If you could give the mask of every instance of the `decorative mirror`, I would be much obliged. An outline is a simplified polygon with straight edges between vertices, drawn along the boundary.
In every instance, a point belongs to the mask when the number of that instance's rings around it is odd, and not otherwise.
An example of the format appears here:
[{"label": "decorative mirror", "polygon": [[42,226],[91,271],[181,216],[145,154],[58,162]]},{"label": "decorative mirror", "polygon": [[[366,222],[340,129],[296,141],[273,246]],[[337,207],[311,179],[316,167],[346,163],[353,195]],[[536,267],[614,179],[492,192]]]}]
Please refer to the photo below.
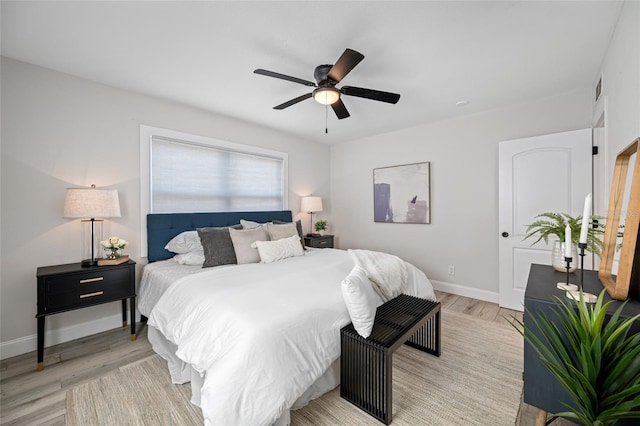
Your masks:
[{"label": "decorative mirror", "polygon": [[[629,297],[640,299],[640,239],[639,235],[640,221],[640,137],[619,153],[616,158],[605,231],[599,277],[611,297],[618,300],[625,300]],[[623,229],[622,242],[619,254],[617,276],[611,275],[618,244],[618,233]],[[627,177],[629,169],[633,172],[631,179]],[[622,223],[624,228],[619,228]]]}]

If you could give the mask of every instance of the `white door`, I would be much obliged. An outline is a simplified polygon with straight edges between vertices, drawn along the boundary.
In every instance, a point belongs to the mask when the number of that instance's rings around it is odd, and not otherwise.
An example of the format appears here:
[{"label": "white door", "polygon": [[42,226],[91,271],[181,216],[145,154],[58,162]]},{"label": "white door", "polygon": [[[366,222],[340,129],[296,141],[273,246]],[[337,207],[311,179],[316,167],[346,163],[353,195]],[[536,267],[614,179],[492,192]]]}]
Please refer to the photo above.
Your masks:
[{"label": "white door", "polygon": [[591,128],[555,134],[502,142],[499,145],[499,240],[499,275],[500,307],[523,311],[524,293],[531,263],[551,265],[551,239],[548,246],[542,241],[531,247],[535,239],[523,240],[527,226],[533,222],[536,215],[545,212],[567,213],[573,216],[582,215],[586,195],[592,191],[592,133]]},{"label": "white door", "polygon": [[[608,171],[606,131],[605,127],[606,123],[607,95],[602,95],[599,99],[594,108],[593,125],[593,145],[598,147],[598,155],[593,156],[593,214],[600,216],[607,216],[608,210],[608,193],[607,189],[610,189],[612,173]],[[599,269],[600,258],[590,253],[588,258],[593,261],[594,270]]]}]

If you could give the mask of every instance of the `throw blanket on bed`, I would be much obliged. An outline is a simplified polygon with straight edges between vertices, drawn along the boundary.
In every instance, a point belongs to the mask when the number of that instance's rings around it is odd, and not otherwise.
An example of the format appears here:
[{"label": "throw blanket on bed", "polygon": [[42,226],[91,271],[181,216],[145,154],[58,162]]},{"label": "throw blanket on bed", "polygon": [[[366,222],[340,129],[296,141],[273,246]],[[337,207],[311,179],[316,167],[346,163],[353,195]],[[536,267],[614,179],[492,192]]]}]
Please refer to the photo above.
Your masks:
[{"label": "throw blanket on bed", "polygon": [[[204,376],[204,383],[201,389],[201,405],[206,425],[270,425],[280,417],[326,370],[340,355],[340,328],[349,323],[350,318],[342,296],[341,283],[355,265],[352,257],[344,250],[324,249],[311,251],[304,256],[294,257],[268,264],[249,264],[223,268],[210,268],[178,280],[161,296],[149,317],[148,325],[157,329],[171,342],[177,346],[177,357],[192,366]],[[408,294],[433,299],[433,290],[425,274],[408,264],[410,276]]]},{"label": "throw blanket on bed", "polygon": [[373,284],[374,289],[384,302],[391,300],[406,290],[408,276],[406,263],[398,257],[390,254],[380,252],[365,250],[348,250],[356,264],[360,265],[366,272],[369,279]]}]

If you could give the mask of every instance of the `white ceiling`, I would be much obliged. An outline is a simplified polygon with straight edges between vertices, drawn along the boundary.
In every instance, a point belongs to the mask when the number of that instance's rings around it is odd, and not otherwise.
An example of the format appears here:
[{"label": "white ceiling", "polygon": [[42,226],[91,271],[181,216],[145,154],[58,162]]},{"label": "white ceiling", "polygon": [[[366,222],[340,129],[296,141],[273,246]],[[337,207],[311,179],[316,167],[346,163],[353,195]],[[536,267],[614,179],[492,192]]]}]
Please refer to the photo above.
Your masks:
[{"label": "white ceiling", "polygon": [[[1,2],[1,43],[2,55],[121,88],[180,102],[221,114],[266,126],[309,140],[330,143],[345,141],[592,86],[620,13],[621,3],[610,1],[513,1],[425,2],[375,1],[224,2],[218,1],[184,2]],[[395,105],[347,96],[342,98],[352,117],[338,121],[329,107],[328,124],[329,133],[325,135],[325,107],[309,99],[279,112],[272,107],[308,92],[310,87],[254,74],[253,69],[262,68],[313,81],[313,68],[324,63],[333,64],[348,46],[366,57],[340,84],[400,93],[402,99]],[[469,100],[467,107],[455,106],[459,100]]]}]

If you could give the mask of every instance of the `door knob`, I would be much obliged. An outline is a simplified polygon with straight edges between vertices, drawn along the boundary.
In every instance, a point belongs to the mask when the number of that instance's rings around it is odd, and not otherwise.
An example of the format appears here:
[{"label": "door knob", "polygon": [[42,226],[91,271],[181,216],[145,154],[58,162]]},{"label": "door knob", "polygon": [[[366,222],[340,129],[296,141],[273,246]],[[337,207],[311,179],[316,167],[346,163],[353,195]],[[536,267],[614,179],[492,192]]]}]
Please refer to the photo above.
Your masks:
[{"label": "door knob", "polygon": [[502,232],[501,236],[505,238],[509,237],[509,233],[507,232]]}]

